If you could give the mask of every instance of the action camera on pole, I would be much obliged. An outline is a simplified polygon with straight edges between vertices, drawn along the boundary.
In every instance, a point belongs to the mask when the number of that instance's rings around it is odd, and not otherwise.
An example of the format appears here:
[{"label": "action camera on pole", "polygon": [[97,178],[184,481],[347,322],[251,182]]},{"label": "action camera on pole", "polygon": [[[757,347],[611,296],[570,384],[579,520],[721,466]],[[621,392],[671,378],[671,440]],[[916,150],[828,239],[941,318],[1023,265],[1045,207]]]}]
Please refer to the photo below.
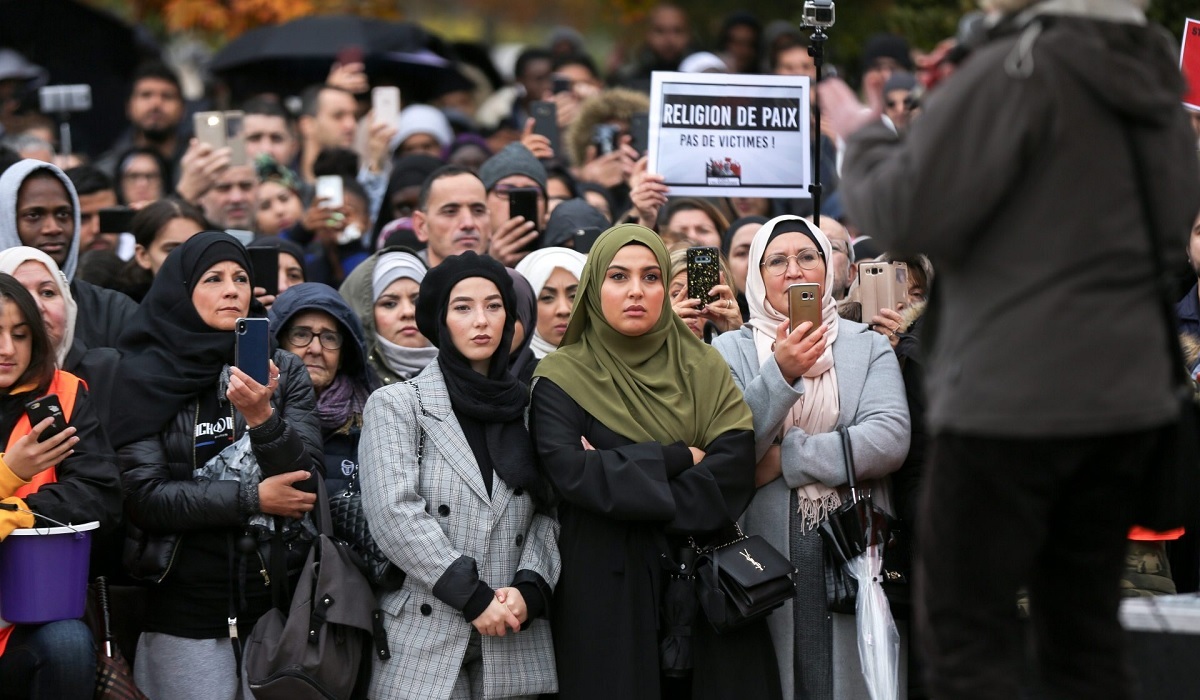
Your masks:
[{"label": "action camera on pole", "polygon": [[833,26],[835,21],[835,6],[833,0],[806,0],[803,7],[803,22],[805,26],[812,27],[828,28]]}]

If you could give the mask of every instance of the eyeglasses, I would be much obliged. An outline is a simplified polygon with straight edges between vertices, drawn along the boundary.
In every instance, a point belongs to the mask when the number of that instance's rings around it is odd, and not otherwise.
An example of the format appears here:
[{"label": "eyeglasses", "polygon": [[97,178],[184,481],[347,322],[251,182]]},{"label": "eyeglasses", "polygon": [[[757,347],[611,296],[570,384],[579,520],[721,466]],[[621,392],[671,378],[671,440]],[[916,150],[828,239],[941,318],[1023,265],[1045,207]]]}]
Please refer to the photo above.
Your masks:
[{"label": "eyeglasses", "polygon": [[799,267],[803,270],[812,270],[822,261],[823,257],[817,250],[807,249],[790,256],[780,254],[772,255],[765,259],[761,266],[774,276],[782,276],[788,269],[789,261],[794,259]]},{"label": "eyeglasses", "polygon": [[314,337],[318,337],[321,347],[327,350],[337,350],[343,345],[343,337],[339,332],[327,331],[316,334],[309,328],[297,327],[288,331],[286,339],[291,346],[299,348],[309,347]]}]

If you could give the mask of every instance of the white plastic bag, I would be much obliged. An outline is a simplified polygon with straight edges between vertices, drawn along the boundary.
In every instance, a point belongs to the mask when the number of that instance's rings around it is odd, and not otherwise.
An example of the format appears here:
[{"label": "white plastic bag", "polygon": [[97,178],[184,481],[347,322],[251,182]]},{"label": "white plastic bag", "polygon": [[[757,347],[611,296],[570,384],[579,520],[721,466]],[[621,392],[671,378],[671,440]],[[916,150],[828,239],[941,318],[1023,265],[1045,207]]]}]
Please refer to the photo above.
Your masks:
[{"label": "white plastic bag", "polygon": [[858,581],[856,612],[858,648],[865,681],[872,700],[897,700],[899,696],[899,674],[900,636],[880,581],[882,566],[882,553],[880,545],[870,545],[865,552],[845,563],[846,571]]}]

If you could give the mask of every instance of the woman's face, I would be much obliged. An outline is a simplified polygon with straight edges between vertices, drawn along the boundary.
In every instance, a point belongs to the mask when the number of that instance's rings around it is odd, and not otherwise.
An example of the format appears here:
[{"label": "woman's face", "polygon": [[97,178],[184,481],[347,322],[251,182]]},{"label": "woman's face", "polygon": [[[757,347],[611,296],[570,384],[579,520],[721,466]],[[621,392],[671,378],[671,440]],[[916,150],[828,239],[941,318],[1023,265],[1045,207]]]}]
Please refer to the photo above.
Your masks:
[{"label": "woman's face", "polygon": [[291,287],[305,282],[303,263],[297,260],[294,256],[281,250],[278,257],[278,291],[281,293]]},{"label": "woman's face", "polygon": [[303,206],[298,196],[290,189],[275,181],[266,181],[259,186],[256,219],[259,235],[277,235],[280,231],[292,227],[303,217]]},{"label": "woman's face", "polygon": [[162,175],[157,162],[151,156],[144,154],[138,154],[129,158],[121,174],[121,185],[127,202],[131,203],[155,201],[163,197],[163,188]]},{"label": "woman's face", "polygon": [[754,215],[759,216],[769,216],[770,208],[770,199],[764,198],[732,197],[731,202],[732,206],[736,213],[737,217],[741,217]]},{"label": "woman's face", "polygon": [[14,301],[7,299],[0,299],[0,389],[11,390],[16,384],[29,366],[32,353],[32,336],[28,324]]},{"label": "woman's face", "polygon": [[667,223],[667,233],[663,238],[670,246],[687,241],[690,245],[719,247],[721,243],[721,237],[714,223],[705,212],[697,209],[687,209],[676,212]]},{"label": "woman's face", "polygon": [[571,193],[565,182],[557,177],[553,177],[547,180],[547,198],[546,215],[548,218],[557,205],[571,198]]},{"label": "woman's face", "polygon": [[386,340],[402,347],[415,348],[427,347],[430,343],[419,331],[415,318],[416,303],[421,285],[411,278],[400,278],[389,285],[374,303],[374,315],[377,333]]},{"label": "woman's face", "polygon": [[172,250],[181,245],[197,233],[204,229],[204,225],[190,219],[182,218],[174,218],[161,228],[148,248],[138,244],[135,249],[135,260],[139,266],[150,271],[155,277]]},{"label": "woman's face", "polygon": [[[294,316],[284,334],[284,348],[297,355],[303,360],[316,393],[321,394],[335,379],[340,365],[341,347],[344,341],[339,325],[331,314],[320,311],[307,311]],[[308,343],[303,342],[307,335]]]},{"label": "woman's face", "polygon": [[13,275],[32,295],[38,307],[54,348],[59,349],[65,337],[67,320],[67,304],[50,272],[43,263],[33,260],[28,260],[17,267]]},{"label": "woman's face", "polygon": [[201,275],[192,293],[193,304],[200,318],[211,328],[222,331],[233,331],[238,318],[246,317],[249,311],[251,293],[250,276],[240,263],[232,261],[222,261],[212,266]]},{"label": "woman's face", "polygon": [[468,360],[474,370],[487,375],[491,358],[501,343],[506,314],[499,289],[492,281],[481,277],[472,277],[461,280],[451,289],[446,322],[454,347]]},{"label": "woman's face", "polygon": [[[681,298],[686,297],[688,284],[688,277],[686,269],[676,275],[671,281],[668,290],[670,299],[673,304],[680,300]],[[696,337],[702,339],[703,333],[702,319],[697,317],[683,319],[685,323]]]},{"label": "woman's face", "polygon": [[623,335],[634,337],[643,335],[653,329],[661,316],[664,297],[666,292],[659,263],[651,249],[641,244],[630,244],[620,249],[608,267],[601,288],[601,306],[604,317],[610,326]]},{"label": "woman's face", "polygon": [[820,285],[818,298],[824,299],[826,269],[825,261],[820,260],[812,270],[803,270],[795,258],[788,259],[785,273],[775,277],[764,264],[775,256],[795,256],[803,254],[819,253],[819,249],[809,237],[799,232],[790,232],[776,237],[766,248],[763,257],[761,270],[765,284],[767,300],[776,311],[786,315],[788,311],[787,289],[791,284],[806,283],[816,283]]},{"label": "woman's face", "polygon": [[748,267],[749,250],[755,234],[761,228],[761,224],[752,223],[744,225],[735,231],[731,240],[729,261],[735,287],[737,292],[745,292]]},{"label": "woman's face", "polygon": [[564,268],[555,268],[540,291],[538,297],[537,333],[544,340],[556,347],[560,344],[567,328],[578,288],[578,278]]}]

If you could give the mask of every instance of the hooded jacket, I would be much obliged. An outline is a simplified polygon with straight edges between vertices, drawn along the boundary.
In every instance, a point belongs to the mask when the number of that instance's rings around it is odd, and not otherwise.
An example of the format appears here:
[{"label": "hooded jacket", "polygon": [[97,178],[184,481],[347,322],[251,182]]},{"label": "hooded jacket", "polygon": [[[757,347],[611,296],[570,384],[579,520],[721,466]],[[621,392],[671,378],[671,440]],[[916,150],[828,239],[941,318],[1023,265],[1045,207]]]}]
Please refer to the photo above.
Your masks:
[{"label": "hooded jacket", "polygon": [[[841,184],[847,212],[856,224],[897,254],[926,253],[940,274],[930,315],[932,337],[926,373],[930,430],[1019,438],[1064,437],[1152,428],[1172,421],[1177,412],[1167,343],[1175,341],[1162,322],[1151,257],[1149,230],[1162,237],[1162,249],[1174,258],[1182,252],[1200,201],[1194,134],[1179,103],[1183,85],[1170,42],[1127,3],[1109,2],[1086,5],[1055,0],[1037,5],[970,56],[956,74],[928,98],[922,115],[903,138],[879,124],[866,127],[849,139]],[[1145,221],[1133,149],[1137,149],[1153,224]],[[1121,11],[1096,16],[1102,6]]]},{"label": "hooded jacket", "polygon": [[[270,334],[276,338],[281,348],[287,347],[281,335],[295,315],[310,311],[320,311],[331,315],[337,322],[343,336],[338,374],[346,376],[365,387],[368,392],[373,388],[374,375],[366,364],[366,353],[361,325],[354,312],[332,287],[320,283],[304,283],[289,288],[277,298],[270,311]],[[363,417],[358,413],[341,427],[323,431],[326,488],[329,493],[336,493],[344,490],[349,479],[354,476],[358,465],[358,446]]]},{"label": "hooded jacket", "polygon": [[585,164],[587,146],[591,144],[595,127],[613,121],[628,122],[632,116],[649,111],[649,99],[645,94],[628,89],[614,88],[599,93],[590,97],[583,102],[577,117],[568,127],[565,136],[565,147],[573,165],[578,167]]},{"label": "hooded jacket", "polygon": [[17,201],[20,188],[28,177],[39,171],[49,171],[65,186],[72,205],[75,235],[71,239],[67,256],[61,268],[70,283],[71,293],[78,307],[74,336],[85,348],[104,347],[115,347],[123,326],[136,310],[137,306],[130,298],[118,292],[96,286],[75,277],[79,256],[80,205],[74,185],[62,170],[51,164],[31,159],[25,159],[15,164],[0,174],[0,250],[23,245],[17,229]]}]

